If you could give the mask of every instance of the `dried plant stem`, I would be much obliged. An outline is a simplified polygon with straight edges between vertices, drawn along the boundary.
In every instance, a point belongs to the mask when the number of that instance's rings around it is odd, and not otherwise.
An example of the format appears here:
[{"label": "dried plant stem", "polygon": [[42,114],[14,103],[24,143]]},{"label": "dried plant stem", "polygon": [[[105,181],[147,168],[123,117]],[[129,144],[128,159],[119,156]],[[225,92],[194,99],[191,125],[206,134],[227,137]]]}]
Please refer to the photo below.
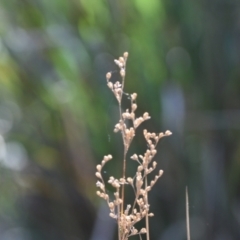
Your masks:
[{"label": "dried plant stem", "polygon": [[[147,240],[150,240],[149,231],[149,217],[147,214],[145,218],[146,230],[147,230],[146,235]],[[148,184],[147,180],[147,176],[145,176],[145,188],[147,188]],[[148,206],[148,194],[146,194],[146,203]]]},{"label": "dried plant stem", "polygon": [[187,236],[187,240],[190,240],[190,228],[189,213],[189,207],[188,192],[188,188],[186,185],[186,224]]},{"label": "dried plant stem", "polygon": [[[123,163],[123,167],[122,178],[125,179],[126,175],[126,160],[127,148],[125,138],[125,131],[122,131],[122,136],[124,147]],[[119,112],[120,118],[123,124],[124,120],[122,116],[122,102],[123,90],[122,92],[121,90],[119,105]],[[124,208],[124,198],[125,200],[124,193],[125,192],[124,183],[122,187],[121,197],[122,201],[121,208],[121,215],[123,214]],[[122,75],[122,90],[124,89],[125,78],[125,74],[123,77]],[[125,61],[124,70],[125,72],[126,70],[126,63]]]},{"label": "dried plant stem", "polygon": [[[125,148],[124,150],[123,165],[123,169],[122,178],[125,179],[126,175],[125,177],[126,173],[126,156],[127,152]],[[124,198],[125,200],[124,195],[124,191],[125,189],[123,184],[122,189],[121,197],[123,202],[122,201],[121,208],[121,214],[123,214],[124,208]]]},{"label": "dried plant stem", "polygon": [[[118,239],[121,240],[121,234],[120,223],[120,219],[118,216],[117,220],[118,224]],[[120,213],[120,205],[118,205],[117,208],[117,212]]]}]

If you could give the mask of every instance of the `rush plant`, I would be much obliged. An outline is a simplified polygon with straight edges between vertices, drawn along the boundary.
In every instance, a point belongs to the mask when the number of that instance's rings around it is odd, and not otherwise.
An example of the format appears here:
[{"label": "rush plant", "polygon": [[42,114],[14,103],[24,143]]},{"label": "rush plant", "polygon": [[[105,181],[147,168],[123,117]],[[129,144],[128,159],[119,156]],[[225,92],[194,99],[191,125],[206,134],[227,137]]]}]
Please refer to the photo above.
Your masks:
[{"label": "rush plant", "polygon": [[[147,148],[144,155],[133,154],[130,159],[137,162],[138,166],[134,176],[126,176],[127,160],[128,162],[127,156],[129,148],[135,136],[136,130],[143,122],[150,119],[149,113],[145,112],[142,116],[138,117],[135,114],[137,107],[136,101],[137,97],[137,93],[127,94],[124,91],[124,87],[126,72],[126,66],[128,55],[126,51],[118,60],[114,60],[119,69],[121,81],[112,82],[111,79],[112,75],[110,71],[106,75],[107,85],[114,95],[118,103],[120,117],[119,122],[115,125],[114,132],[120,132],[121,134],[124,148],[123,157],[123,164],[122,177],[118,179],[112,176],[109,178],[108,183],[115,189],[113,199],[111,199],[106,189],[106,184],[103,179],[102,174],[102,170],[105,164],[113,159],[111,154],[104,156],[100,164],[96,166],[97,171],[95,176],[99,179],[96,184],[98,188],[97,195],[107,201],[110,211],[109,216],[117,220],[118,228],[118,240],[125,240],[134,235],[139,235],[146,234],[146,239],[150,240],[149,231],[149,217],[155,216],[150,210],[150,205],[148,199],[148,195],[154,185],[163,174],[163,170],[159,170],[157,174],[149,180],[148,178],[150,173],[156,168],[157,162],[153,160],[157,152],[156,148],[158,143],[161,138],[168,136],[172,134],[169,130],[159,133],[152,133],[145,130],[142,132],[146,141]],[[125,203],[125,188],[127,185],[132,187],[135,197],[135,199],[132,204]],[[122,110],[122,100],[124,95],[127,95],[130,100],[131,109]],[[136,223],[142,220],[145,220],[145,227],[140,229],[136,229]]]}]

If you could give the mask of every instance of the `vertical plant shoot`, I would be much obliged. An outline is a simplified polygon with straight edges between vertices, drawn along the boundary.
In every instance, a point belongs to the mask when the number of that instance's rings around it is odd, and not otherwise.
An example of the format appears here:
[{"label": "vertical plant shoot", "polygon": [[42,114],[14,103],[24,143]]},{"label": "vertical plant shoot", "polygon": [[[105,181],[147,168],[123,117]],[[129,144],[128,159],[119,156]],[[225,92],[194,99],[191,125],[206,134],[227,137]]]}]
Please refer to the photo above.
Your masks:
[{"label": "vertical plant shoot", "polygon": [[[149,113],[145,112],[142,116],[136,116],[135,112],[137,108],[137,102],[136,104],[137,95],[136,93],[128,94],[131,104],[131,108],[124,111],[122,109],[122,101],[124,90],[124,85],[126,73],[126,66],[128,55],[126,51],[118,60],[114,60],[119,69],[121,81],[112,82],[111,79],[112,74],[109,71],[106,75],[107,85],[114,95],[118,103],[119,109],[119,122],[115,125],[114,132],[120,132],[121,134],[124,148],[122,177],[118,179],[111,176],[108,181],[109,184],[113,186],[115,190],[114,195],[114,199],[111,199],[106,191],[105,183],[102,176],[102,170],[105,164],[113,159],[112,155],[105,155],[100,165],[95,166],[97,170],[96,175],[98,179],[96,185],[98,188],[97,195],[105,200],[109,207],[110,212],[109,216],[117,220],[118,228],[118,240],[125,240],[134,235],[146,234],[147,240],[150,240],[149,231],[149,217],[155,216],[150,211],[150,205],[148,201],[148,195],[155,183],[163,175],[163,170],[159,170],[158,174],[149,180],[148,175],[157,167],[157,162],[153,160],[157,152],[156,148],[158,143],[161,138],[172,135],[172,133],[168,130],[164,133],[151,133],[146,130],[142,131],[146,142],[147,148],[144,155],[133,154],[130,159],[139,163],[134,176],[126,176],[127,160],[127,154],[130,146],[135,136],[136,130],[143,122],[150,119]],[[134,191],[135,199],[132,204],[125,203],[125,185],[130,185]],[[145,218],[145,228],[139,229],[135,228],[135,224]],[[127,123],[131,122],[131,127]]]}]

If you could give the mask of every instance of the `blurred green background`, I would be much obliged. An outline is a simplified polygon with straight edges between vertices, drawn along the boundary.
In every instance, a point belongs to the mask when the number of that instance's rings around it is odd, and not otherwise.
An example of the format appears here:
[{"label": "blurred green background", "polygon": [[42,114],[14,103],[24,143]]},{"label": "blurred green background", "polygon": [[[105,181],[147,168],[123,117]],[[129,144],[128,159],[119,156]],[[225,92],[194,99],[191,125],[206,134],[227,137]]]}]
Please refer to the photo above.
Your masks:
[{"label": "blurred green background", "polygon": [[[95,196],[95,165],[101,161],[104,154],[113,154],[115,162],[108,163],[104,172],[105,177],[120,175],[122,150],[120,135],[113,133],[113,128],[118,119],[116,101],[106,85],[105,73],[118,69],[112,61],[125,51],[129,51],[125,92],[138,92],[138,114],[148,111],[152,118],[142,126],[156,132],[171,130],[173,135],[160,141],[157,158],[158,166],[166,172],[150,193],[151,208],[155,215],[150,222],[151,240],[186,240],[185,219],[185,186],[189,187],[189,202],[192,240],[221,240],[240,239],[240,32],[240,0],[50,0],[0,0],[0,240],[116,240],[115,232],[116,224],[109,219],[107,205]],[[146,145],[139,136],[133,144],[131,152],[143,153]],[[129,174],[133,172],[135,165],[129,164]]]}]

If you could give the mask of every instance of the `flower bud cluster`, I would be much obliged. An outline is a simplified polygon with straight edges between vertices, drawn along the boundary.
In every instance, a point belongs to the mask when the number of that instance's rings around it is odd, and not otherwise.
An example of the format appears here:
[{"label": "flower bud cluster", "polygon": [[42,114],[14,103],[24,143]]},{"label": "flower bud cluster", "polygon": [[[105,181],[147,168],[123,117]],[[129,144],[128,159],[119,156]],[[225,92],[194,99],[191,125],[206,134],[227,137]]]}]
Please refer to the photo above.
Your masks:
[{"label": "flower bud cluster", "polygon": [[[111,72],[108,72],[106,75],[107,85],[111,90],[114,94],[118,102],[121,103],[123,91],[123,85],[118,81],[115,83],[111,82],[110,80],[112,76]],[[117,66],[118,66],[120,70],[119,71],[120,75],[122,78],[123,81],[124,79],[126,74],[126,70],[125,68],[128,55],[128,54],[126,51],[121,58],[120,56],[119,59],[115,59],[114,61]]]}]

